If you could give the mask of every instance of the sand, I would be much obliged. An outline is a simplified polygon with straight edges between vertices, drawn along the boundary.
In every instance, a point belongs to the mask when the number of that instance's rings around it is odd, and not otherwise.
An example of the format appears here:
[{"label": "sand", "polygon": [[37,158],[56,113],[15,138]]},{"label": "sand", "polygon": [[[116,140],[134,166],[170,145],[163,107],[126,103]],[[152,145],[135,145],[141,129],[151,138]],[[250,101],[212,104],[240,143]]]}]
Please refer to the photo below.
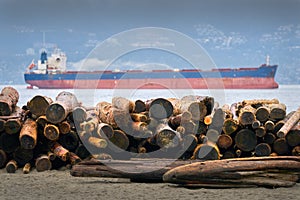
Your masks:
[{"label": "sand", "polygon": [[7,174],[4,170],[0,170],[0,200],[13,199],[53,199],[57,200],[68,199],[101,199],[105,200],[116,199],[120,199],[124,200],[129,199],[173,199],[190,200],[194,199],[213,200],[235,200],[233,199],[243,200],[270,199],[275,200],[286,199],[291,200],[300,198],[300,182],[294,186],[289,188],[278,188],[274,189],[260,188],[219,189],[189,189],[163,183],[132,183],[125,179],[101,178],[91,177],[87,178],[70,176],[69,170],[60,171],[54,170],[43,172],[37,172],[34,170],[29,174],[23,174],[20,169],[14,174]]}]

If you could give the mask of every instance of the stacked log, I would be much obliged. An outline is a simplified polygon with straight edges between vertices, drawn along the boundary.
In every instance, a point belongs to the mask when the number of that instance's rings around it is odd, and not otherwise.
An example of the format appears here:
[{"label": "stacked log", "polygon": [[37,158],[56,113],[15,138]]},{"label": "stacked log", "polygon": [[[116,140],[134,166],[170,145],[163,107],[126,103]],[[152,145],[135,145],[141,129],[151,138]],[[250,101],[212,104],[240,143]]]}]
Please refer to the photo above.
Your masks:
[{"label": "stacked log", "polygon": [[[51,98],[38,95],[34,97],[25,105],[21,109],[17,105],[19,96],[14,88],[8,87],[3,89],[1,93],[0,104],[0,168],[6,168],[7,173],[13,173],[19,168],[23,169],[23,173],[29,173],[34,168],[39,172],[52,169],[57,169],[63,166],[73,165],[82,160],[75,153],[76,151],[81,152],[77,149],[81,143],[75,125],[74,120],[71,116],[73,110],[76,110],[78,116],[78,109],[79,104],[74,94],[63,92],[58,95],[54,104]],[[83,154],[85,159],[90,154]]]},{"label": "stacked log", "polygon": [[258,157],[274,155],[285,156],[300,156],[300,109],[287,114],[285,105],[275,99],[269,100],[248,100],[220,107],[213,97],[192,95],[179,98],[139,100],[134,101],[121,97],[114,97],[111,102],[100,102],[91,108],[84,107],[78,101],[74,94],[67,92],[60,92],[54,101],[44,96],[35,96],[24,106],[20,108],[16,105],[18,101],[18,95],[13,88],[2,89],[0,101],[0,169],[7,166],[8,172],[13,172],[19,168],[23,168],[24,173],[29,173],[32,168],[42,171],[75,164],[84,159],[96,158],[101,159],[115,159],[124,160],[140,158],[186,160],[218,160],[231,158]]}]

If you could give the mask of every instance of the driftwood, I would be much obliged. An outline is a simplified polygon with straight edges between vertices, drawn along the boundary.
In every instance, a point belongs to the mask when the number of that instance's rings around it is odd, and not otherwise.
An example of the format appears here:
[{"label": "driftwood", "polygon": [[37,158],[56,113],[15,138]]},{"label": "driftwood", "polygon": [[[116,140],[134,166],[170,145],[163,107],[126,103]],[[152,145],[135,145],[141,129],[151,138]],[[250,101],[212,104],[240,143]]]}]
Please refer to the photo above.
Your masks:
[{"label": "driftwood", "polygon": [[253,187],[257,186],[272,187],[288,187],[292,186],[299,180],[300,174],[300,158],[293,156],[280,156],[276,157],[259,157],[219,160],[210,161],[188,160],[156,159],[142,159],[120,160],[99,160],[93,159],[81,162],[73,166],[70,172],[72,176],[83,177],[99,177],[122,178],[127,178],[139,182],[165,182],[188,185],[193,184],[209,187]]},{"label": "driftwood", "polygon": [[133,181],[142,182],[162,182],[162,177],[164,173],[173,168],[178,166],[192,163],[197,161],[188,160],[186,161],[176,161],[172,159],[143,159],[121,160],[101,160],[91,159],[93,160],[83,161],[75,165],[74,165],[70,172],[72,176],[83,177],[100,177],[123,178],[127,178]]},{"label": "driftwood", "polygon": [[255,157],[253,158],[232,159],[212,161],[198,162],[187,165],[177,167],[168,171],[168,172],[164,174],[163,179],[165,182],[179,184],[186,186],[215,187],[252,187],[259,186],[275,188],[276,187],[290,187],[296,184],[300,176],[300,157]]}]

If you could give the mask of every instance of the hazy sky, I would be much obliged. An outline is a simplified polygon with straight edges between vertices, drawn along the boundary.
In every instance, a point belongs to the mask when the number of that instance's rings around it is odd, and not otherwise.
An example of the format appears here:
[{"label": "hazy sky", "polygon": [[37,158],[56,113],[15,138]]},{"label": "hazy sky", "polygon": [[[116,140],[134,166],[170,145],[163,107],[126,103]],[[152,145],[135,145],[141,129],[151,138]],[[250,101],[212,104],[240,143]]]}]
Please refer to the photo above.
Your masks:
[{"label": "hazy sky", "polygon": [[2,30],[8,31],[17,26],[25,26],[36,29],[66,28],[79,29],[86,29],[100,31],[117,31],[130,28],[145,26],[160,26],[178,29],[188,29],[187,27],[200,23],[220,24],[229,29],[238,29],[242,28],[248,30],[257,28],[270,27],[285,23],[294,23],[299,22],[300,16],[300,0],[198,0],[187,0],[183,1],[169,0],[153,0],[149,1],[141,0],[45,0],[28,0],[24,1],[14,0],[0,0],[0,15]]}]

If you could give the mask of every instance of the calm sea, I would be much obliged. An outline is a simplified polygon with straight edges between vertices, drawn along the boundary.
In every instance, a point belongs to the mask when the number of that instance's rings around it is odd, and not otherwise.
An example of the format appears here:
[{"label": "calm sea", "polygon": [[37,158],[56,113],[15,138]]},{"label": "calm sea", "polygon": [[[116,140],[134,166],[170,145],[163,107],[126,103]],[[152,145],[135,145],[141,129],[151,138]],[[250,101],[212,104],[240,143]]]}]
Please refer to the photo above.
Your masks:
[{"label": "calm sea", "polygon": [[[59,89],[61,90],[53,89],[27,89],[25,85],[10,85],[18,90],[20,97],[18,104],[20,107],[24,105],[32,98],[36,95],[41,95],[50,97],[54,100],[58,93],[62,91],[68,91],[73,93],[77,96],[78,100],[82,102],[86,106],[95,106],[98,102],[102,101],[106,101],[111,102],[112,97],[118,96],[122,96],[134,100],[139,99],[144,100],[161,97],[163,98],[167,98],[171,97],[180,98],[186,95],[206,95],[213,96],[221,105],[225,104],[230,104],[242,101],[246,99],[271,99],[276,98],[287,106],[287,112],[292,111],[297,109],[300,105],[300,85],[282,85],[277,89],[271,89],[243,90],[239,89],[221,90],[192,90],[194,89],[178,90],[171,89],[167,90],[138,90],[134,89],[130,90],[124,89],[120,90],[104,89],[83,90],[73,89],[67,90]],[[6,85],[0,85],[1,90]]]}]

